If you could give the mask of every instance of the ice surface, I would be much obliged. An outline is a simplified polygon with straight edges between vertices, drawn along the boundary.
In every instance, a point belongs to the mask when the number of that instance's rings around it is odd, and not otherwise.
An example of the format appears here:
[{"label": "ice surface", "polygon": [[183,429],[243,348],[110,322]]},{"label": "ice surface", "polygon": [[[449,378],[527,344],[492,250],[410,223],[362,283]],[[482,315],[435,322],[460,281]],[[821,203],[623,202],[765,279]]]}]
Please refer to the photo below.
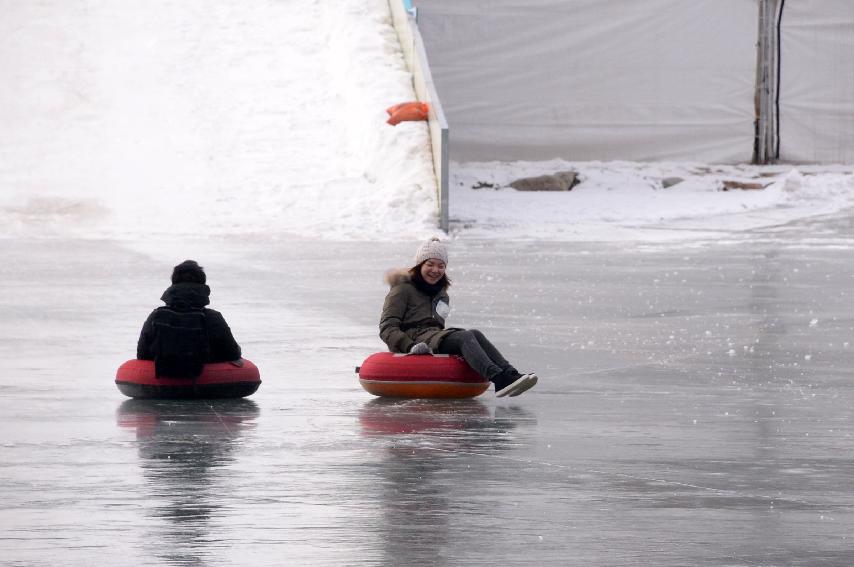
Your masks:
[{"label": "ice surface", "polygon": [[[449,324],[482,329],[519,368],[540,373],[539,386],[519,398],[497,400],[492,393],[461,402],[383,402],[362,391],[353,370],[369,353],[383,349],[375,327],[385,290],[381,268],[406,263],[411,244],[243,239],[185,241],[186,249],[206,262],[214,307],[223,311],[246,355],[260,366],[264,382],[255,396],[240,402],[137,402],[123,399],[112,382],[116,366],[131,355],[140,325],[167,282],[174,242],[0,240],[4,263],[0,297],[0,354],[6,362],[0,388],[3,556],[6,563],[86,565],[108,553],[117,565],[278,565],[282,564],[447,565],[492,563],[554,565],[849,565],[852,521],[850,341],[854,328],[849,312],[851,251],[831,244],[854,235],[849,218],[789,227],[792,245],[755,236],[736,242],[706,242],[685,246],[522,242],[458,241],[451,247],[452,307]],[[823,232],[830,246],[800,246],[798,236]]]}]

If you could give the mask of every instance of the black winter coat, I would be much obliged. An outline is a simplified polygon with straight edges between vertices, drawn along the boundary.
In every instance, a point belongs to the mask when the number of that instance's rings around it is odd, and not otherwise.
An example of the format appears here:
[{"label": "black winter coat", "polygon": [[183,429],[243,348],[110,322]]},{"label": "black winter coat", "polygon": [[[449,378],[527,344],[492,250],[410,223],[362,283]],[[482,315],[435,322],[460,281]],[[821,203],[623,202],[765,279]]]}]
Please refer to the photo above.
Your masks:
[{"label": "black winter coat", "polygon": [[[169,286],[160,299],[166,303],[166,307],[179,311],[200,311],[204,313],[208,337],[209,349],[207,362],[223,362],[241,359],[241,349],[235,340],[228,326],[220,312],[204,307],[209,304],[210,287],[204,284],[192,283],[180,283]],[[153,348],[155,337],[155,331],[153,321],[156,310],[149,315],[142,328],[137,347],[137,358],[141,360],[154,360]]]}]

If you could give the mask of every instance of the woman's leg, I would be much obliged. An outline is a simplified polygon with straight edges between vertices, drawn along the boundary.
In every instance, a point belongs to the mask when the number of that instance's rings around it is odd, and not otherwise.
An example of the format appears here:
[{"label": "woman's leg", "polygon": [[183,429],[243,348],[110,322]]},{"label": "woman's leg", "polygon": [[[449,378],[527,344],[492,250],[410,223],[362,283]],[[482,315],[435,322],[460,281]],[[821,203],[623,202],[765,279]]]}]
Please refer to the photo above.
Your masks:
[{"label": "woman's leg", "polygon": [[489,358],[504,371],[508,371],[517,372],[515,368],[506,360],[498,350],[485,336],[482,332],[476,329],[471,329],[470,331],[478,342],[481,347]]},{"label": "woman's leg", "polygon": [[461,330],[448,335],[439,345],[437,351],[441,354],[460,354],[472,368],[482,376],[494,383],[497,397],[516,396],[528,390],[537,383],[538,377],[534,374],[528,374],[522,375],[506,361],[497,349],[486,338],[479,330]]},{"label": "woman's leg", "polygon": [[[504,369],[499,363],[508,364],[498,353],[498,361],[492,359],[483,347],[473,331],[461,330],[452,333],[442,340],[437,350],[441,354],[454,354],[461,355],[476,372],[491,381],[502,373]],[[486,341],[495,353],[499,352]]]}]

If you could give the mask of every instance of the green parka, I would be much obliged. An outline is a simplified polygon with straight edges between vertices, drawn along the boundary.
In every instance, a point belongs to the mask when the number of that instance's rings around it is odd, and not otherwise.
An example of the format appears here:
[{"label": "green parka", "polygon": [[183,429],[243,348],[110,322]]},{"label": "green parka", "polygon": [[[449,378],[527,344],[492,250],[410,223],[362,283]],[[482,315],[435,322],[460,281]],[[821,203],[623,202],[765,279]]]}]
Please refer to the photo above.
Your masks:
[{"label": "green parka", "polygon": [[414,344],[425,342],[433,351],[437,350],[440,343],[447,335],[457,330],[452,328],[445,329],[445,318],[449,312],[449,296],[445,290],[432,297],[417,288],[412,281],[407,270],[397,270],[386,273],[386,281],[391,286],[385,300],[379,325],[381,339],[385,342],[391,352],[407,353]]}]

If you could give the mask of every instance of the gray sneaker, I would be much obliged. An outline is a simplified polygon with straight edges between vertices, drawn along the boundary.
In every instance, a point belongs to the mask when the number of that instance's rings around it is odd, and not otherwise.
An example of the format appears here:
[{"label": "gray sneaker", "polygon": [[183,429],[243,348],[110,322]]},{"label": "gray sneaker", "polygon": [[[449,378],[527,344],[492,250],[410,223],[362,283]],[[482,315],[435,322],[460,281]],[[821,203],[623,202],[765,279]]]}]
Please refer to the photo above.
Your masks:
[{"label": "gray sneaker", "polygon": [[538,377],[535,373],[531,373],[523,375],[523,379],[526,381],[509,394],[512,397],[517,396],[521,394],[530,389],[536,385],[538,381]]},{"label": "gray sneaker", "polygon": [[517,396],[534,386],[538,380],[536,374],[531,373],[529,374],[522,375],[512,382],[500,389],[496,389],[496,397]]}]

